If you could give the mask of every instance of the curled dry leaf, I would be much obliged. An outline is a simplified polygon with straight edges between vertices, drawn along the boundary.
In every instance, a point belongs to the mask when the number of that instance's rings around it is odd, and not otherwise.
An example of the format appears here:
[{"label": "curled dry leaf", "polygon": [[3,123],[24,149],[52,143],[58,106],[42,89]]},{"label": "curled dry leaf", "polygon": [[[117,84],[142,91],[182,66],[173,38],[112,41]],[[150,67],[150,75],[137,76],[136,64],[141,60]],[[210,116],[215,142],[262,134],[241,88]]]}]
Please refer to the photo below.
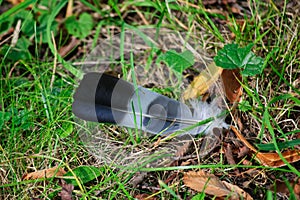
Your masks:
[{"label": "curled dry leaf", "polygon": [[[255,149],[242,135],[235,127],[231,126],[231,129],[240,140],[253,152],[258,160],[265,166],[274,167],[278,167],[285,166],[286,164],[280,157],[278,153],[262,153]],[[281,153],[284,158],[285,158],[287,162],[292,163],[300,160],[300,151],[295,149],[296,150],[287,150]]]},{"label": "curled dry leaf", "polygon": [[217,81],[223,69],[219,67],[216,66],[214,62],[212,62],[212,63],[208,65],[207,69],[203,70],[192,82],[188,87],[184,93],[183,96],[185,100],[198,97],[206,93],[209,88]]},{"label": "curled dry leaf", "polygon": [[196,172],[192,171],[185,173],[183,179],[185,185],[199,192],[204,192],[207,194],[212,195],[218,197],[230,197],[230,199],[240,199],[240,197],[244,197],[243,198],[248,200],[252,200],[252,197],[247,193],[237,186],[231,184],[224,181],[222,181],[217,177],[212,174],[209,174],[201,170]]},{"label": "curled dry leaf", "polygon": [[231,103],[238,102],[240,101],[242,94],[242,87],[240,83],[242,81],[242,77],[240,73],[239,69],[230,69],[232,70],[226,69],[225,68],[222,72],[221,77],[223,84],[225,94],[227,98]]},{"label": "curled dry leaf", "polygon": [[29,174],[24,174],[22,177],[23,180],[32,180],[42,178],[48,178],[60,176],[62,176],[67,172],[62,168],[58,168],[58,166],[55,166],[55,167],[47,169],[41,170],[35,172],[27,173]]}]

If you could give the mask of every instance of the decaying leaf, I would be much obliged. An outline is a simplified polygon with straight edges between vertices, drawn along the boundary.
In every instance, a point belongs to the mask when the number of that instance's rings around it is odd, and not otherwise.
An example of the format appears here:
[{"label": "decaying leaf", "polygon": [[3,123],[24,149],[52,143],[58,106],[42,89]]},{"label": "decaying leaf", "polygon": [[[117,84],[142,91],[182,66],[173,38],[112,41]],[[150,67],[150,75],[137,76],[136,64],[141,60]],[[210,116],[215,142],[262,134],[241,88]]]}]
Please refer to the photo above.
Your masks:
[{"label": "decaying leaf", "polygon": [[62,197],[61,198],[61,200],[72,200],[72,193],[74,189],[74,186],[72,184],[68,184],[62,179],[61,178],[61,182],[60,184],[62,188],[62,191],[58,193],[58,196]]},{"label": "decaying leaf", "polygon": [[23,180],[32,180],[42,178],[50,178],[55,176],[55,177],[59,176],[63,176],[66,172],[63,168],[58,168],[58,166],[55,166],[55,167],[47,169],[41,170],[35,172],[27,173],[29,174],[24,174],[22,177]]},{"label": "decaying leaf", "polygon": [[[282,193],[289,195],[291,195],[291,192],[288,187],[287,184],[291,185],[290,186],[293,190],[294,194],[296,197],[296,199],[300,199],[300,184],[299,180],[297,181],[293,181],[293,180],[286,182],[281,181],[283,180],[275,180],[274,185],[274,187],[269,188],[273,191],[279,192]],[[291,196],[290,199],[292,199]]]},{"label": "decaying leaf", "polygon": [[192,82],[188,87],[184,93],[183,96],[185,100],[198,97],[206,93],[210,86],[216,82],[221,74],[223,69],[219,67],[216,66],[214,62],[212,62],[212,63],[208,65],[207,69],[203,70]]},{"label": "decaying leaf", "polygon": [[135,199],[140,200],[156,200],[157,198],[152,195],[147,194],[143,193],[144,194],[139,194],[135,196]]},{"label": "decaying leaf", "polygon": [[250,200],[253,198],[252,197],[240,188],[237,186],[231,184],[224,181],[222,181],[217,177],[212,174],[209,174],[201,170],[196,172],[192,171],[185,173],[183,179],[185,185],[199,192],[204,192],[207,194],[212,195],[218,197],[230,197],[230,199],[240,199],[241,196],[244,199]]},{"label": "decaying leaf", "polygon": [[[284,162],[277,153],[262,153],[255,149],[242,135],[235,127],[231,126],[231,129],[242,142],[254,153],[256,157],[264,166],[275,167],[279,167],[287,165]],[[300,151],[298,150],[287,150],[281,153],[283,157],[288,161],[286,162],[292,163],[300,160]]]},{"label": "decaying leaf", "polygon": [[219,128],[215,127],[209,135],[206,135],[203,140],[202,143],[199,153],[200,158],[201,157],[205,157],[206,156],[218,146],[219,146],[222,140],[222,128]]},{"label": "decaying leaf", "polygon": [[237,195],[238,193],[240,197],[243,197],[243,199],[248,200],[252,200],[253,198],[246,192],[242,189],[236,185],[234,185],[225,181],[222,181],[222,182],[228,189],[237,193]]},{"label": "decaying leaf", "polygon": [[240,83],[242,81],[242,77],[239,71],[239,69],[223,69],[221,76],[221,77],[223,84],[225,94],[227,98],[231,103],[238,102],[239,102],[242,95],[242,87]]},{"label": "decaying leaf", "polygon": [[192,141],[188,141],[184,143],[183,146],[181,146],[177,147],[177,152],[174,154],[178,157],[181,157],[187,154],[190,148],[193,143]]}]

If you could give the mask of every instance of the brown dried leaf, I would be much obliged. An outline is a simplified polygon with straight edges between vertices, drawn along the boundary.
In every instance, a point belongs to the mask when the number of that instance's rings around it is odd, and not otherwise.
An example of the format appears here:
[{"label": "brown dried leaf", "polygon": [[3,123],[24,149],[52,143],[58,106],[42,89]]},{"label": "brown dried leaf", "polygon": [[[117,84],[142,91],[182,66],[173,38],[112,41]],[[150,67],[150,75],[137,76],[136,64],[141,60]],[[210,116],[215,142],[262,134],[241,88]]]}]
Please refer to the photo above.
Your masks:
[{"label": "brown dried leaf", "polygon": [[246,192],[242,189],[236,185],[234,185],[225,181],[222,181],[222,182],[228,189],[237,193],[237,195],[238,193],[240,197],[244,197],[241,199],[248,200],[252,200],[253,198]]},{"label": "brown dried leaf", "polygon": [[[280,180],[276,180],[274,186],[274,187],[269,188],[273,191],[274,191],[282,193],[289,195],[290,195],[290,190],[288,188],[286,183]],[[291,181],[293,180],[289,181],[290,186],[293,188],[294,194],[296,197],[296,199],[299,199],[300,195],[300,185],[299,181]]]},{"label": "brown dried leaf", "polygon": [[61,200],[72,200],[72,193],[74,189],[74,186],[71,184],[67,184],[62,178],[61,180],[61,184],[60,184],[62,188],[62,190],[59,194],[58,192],[58,196],[62,197],[61,198]]},{"label": "brown dried leaf", "polygon": [[135,196],[135,199],[142,200],[156,200],[157,198],[152,196],[152,195],[147,194],[143,193],[145,194],[139,194]]},{"label": "brown dried leaf", "polygon": [[240,101],[242,94],[242,87],[240,83],[241,81],[242,83],[242,77],[239,71],[239,69],[227,70],[229,69],[225,69],[222,71],[221,78],[223,83],[224,89],[225,94],[227,98],[231,103],[238,102]]},{"label": "brown dried leaf", "polygon": [[222,72],[223,69],[219,67],[216,66],[214,62],[212,62],[212,63],[208,65],[207,69],[203,70],[192,82],[188,87],[184,93],[183,96],[185,100],[198,97],[206,93],[210,86],[216,82]]},{"label": "brown dried leaf", "polygon": [[47,169],[41,170],[34,172],[26,174],[25,173],[22,177],[23,180],[32,180],[42,178],[50,178],[55,176],[55,177],[59,176],[63,176],[66,172],[63,168],[58,168],[58,166],[55,166],[55,167]]},{"label": "brown dried leaf", "polygon": [[199,192],[204,192],[207,194],[212,195],[218,197],[230,197],[230,199],[240,199],[240,195],[241,196],[245,197],[246,195],[248,200],[252,199],[250,195],[245,192],[238,187],[230,184],[228,183],[224,184],[224,181],[220,181],[217,177],[212,174],[209,174],[201,170],[201,171],[196,172],[192,171],[185,173],[183,179],[185,185]]},{"label": "brown dried leaf", "polygon": [[23,2],[25,0],[6,0],[9,2],[14,5],[17,5]]},{"label": "brown dried leaf", "polygon": [[[242,135],[235,127],[231,126],[231,129],[242,142],[252,151],[263,165],[271,167],[279,167],[284,166],[286,165],[280,157],[278,153],[262,153],[257,151]],[[298,150],[287,150],[281,153],[283,157],[288,161],[286,162],[292,163],[300,160],[300,151]]]},{"label": "brown dried leaf", "polygon": [[199,156],[202,157],[206,156],[207,155],[217,147],[221,143],[222,139],[222,128],[219,128],[215,127],[210,134],[205,136],[202,142],[201,147],[199,152]]},{"label": "brown dried leaf", "polygon": [[246,156],[249,152],[249,148],[246,146],[242,146],[244,147],[239,148],[239,152],[237,158],[240,158]]},{"label": "brown dried leaf", "polygon": [[191,145],[193,144],[192,141],[188,141],[186,142],[185,142],[183,146],[181,146],[177,147],[177,153],[176,151],[175,156],[180,157],[181,157],[187,154],[190,149]]},{"label": "brown dried leaf", "polygon": [[236,163],[233,157],[232,149],[230,148],[232,148],[230,144],[229,143],[225,149],[224,154],[225,152],[225,156],[227,160],[230,165],[235,165]]}]

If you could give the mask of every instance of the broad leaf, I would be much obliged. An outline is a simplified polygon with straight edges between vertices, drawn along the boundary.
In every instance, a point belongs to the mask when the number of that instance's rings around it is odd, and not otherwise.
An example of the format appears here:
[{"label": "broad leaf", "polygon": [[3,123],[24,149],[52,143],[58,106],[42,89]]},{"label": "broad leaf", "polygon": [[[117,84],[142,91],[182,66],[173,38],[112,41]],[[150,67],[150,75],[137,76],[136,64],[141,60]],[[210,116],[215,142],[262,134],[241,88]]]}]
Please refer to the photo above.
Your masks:
[{"label": "broad leaf", "polygon": [[243,48],[239,48],[237,44],[227,44],[229,45],[225,45],[223,49],[221,49],[215,57],[214,60],[217,66],[219,66],[225,69],[243,69],[242,74],[246,76],[250,76],[261,73],[264,60],[260,57],[256,56],[252,51],[251,53],[251,49],[253,46],[253,44],[249,44],[249,45]]},{"label": "broad leaf", "polygon": [[82,39],[86,37],[89,34],[93,27],[93,20],[91,15],[87,13],[82,13],[79,18],[79,20],[76,20],[75,16],[68,17],[65,23],[66,28],[69,33],[70,34],[78,38]]},{"label": "broad leaf", "polygon": [[[101,175],[100,169],[96,167],[90,166],[80,166],[74,169],[73,168],[73,172],[80,181],[84,184],[95,179],[99,176]],[[75,186],[78,186],[78,184],[75,178],[73,179],[66,179],[66,182],[69,183],[70,183]],[[63,176],[73,176],[72,172],[68,172]]]},{"label": "broad leaf", "polygon": [[171,68],[175,71],[181,73],[186,69],[194,64],[194,56],[191,51],[189,51],[187,50],[181,53],[179,53],[174,50],[170,50],[163,54],[162,54],[158,57],[157,62],[161,62],[162,61],[164,62]]}]

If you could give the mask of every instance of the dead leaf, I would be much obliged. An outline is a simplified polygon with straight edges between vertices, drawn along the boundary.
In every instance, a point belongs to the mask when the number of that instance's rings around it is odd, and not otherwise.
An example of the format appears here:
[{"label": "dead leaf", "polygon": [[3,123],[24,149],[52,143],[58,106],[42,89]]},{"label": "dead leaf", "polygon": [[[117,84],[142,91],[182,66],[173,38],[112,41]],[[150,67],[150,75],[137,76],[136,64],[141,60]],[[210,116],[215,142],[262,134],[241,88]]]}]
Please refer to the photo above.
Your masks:
[{"label": "dead leaf", "polygon": [[55,167],[47,169],[41,170],[34,172],[26,174],[25,173],[22,177],[23,180],[33,180],[41,178],[50,178],[55,176],[55,177],[59,176],[63,176],[66,172],[63,168],[58,168],[58,166],[55,166]]},{"label": "dead leaf", "polygon": [[207,69],[203,70],[192,82],[188,87],[184,93],[183,96],[185,100],[198,97],[206,93],[210,86],[216,82],[222,72],[223,69],[219,67],[216,66],[214,62],[212,62],[212,63],[208,65]]},{"label": "dead leaf", "polygon": [[183,146],[178,146],[177,148],[177,152],[176,150],[175,156],[180,157],[181,157],[187,154],[190,149],[191,145],[193,144],[192,141],[188,141],[184,143]]},{"label": "dead leaf", "polygon": [[224,69],[222,72],[221,77],[223,84],[225,94],[227,98],[231,103],[238,102],[240,101],[242,94],[242,87],[240,83],[241,81],[242,83],[242,77],[238,69],[228,70],[229,69]]},{"label": "dead leaf", "polygon": [[199,152],[199,156],[202,157],[206,156],[207,155],[212,151],[218,146],[219,146],[222,140],[222,128],[219,128],[215,127],[210,134],[205,136],[202,142],[201,147]]},{"label": "dead leaf", "polygon": [[239,148],[239,150],[237,158],[239,158],[243,157],[249,153],[249,148],[246,146],[242,146],[244,147]]},{"label": "dead leaf", "polygon": [[209,174],[201,170],[197,172],[191,171],[184,174],[183,181],[185,185],[199,192],[204,192],[207,194],[212,195],[218,197],[230,197],[230,199],[240,199],[241,196],[245,198],[246,196],[248,200],[251,200],[252,198],[251,196],[238,187],[228,183],[224,184],[225,181],[220,181],[218,177],[214,176],[213,174]]},{"label": "dead leaf", "polygon": [[232,149],[230,148],[232,148],[230,144],[229,143],[225,149],[224,154],[225,152],[225,156],[227,160],[230,165],[236,165],[236,163],[233,157]]},{"label": "dead leaf", "polygon": [[[289,195],[290,195],[290,192],[285,182],[284,182],[280,180],[276,180],[274,184],[274,187],[272,188],[273,187],[269,188],[273,191],[279,192],[282,193]],[[300,183],[297,181],[289,181],[289,183],[294,192],[294,195],[296,195],[296,198],[299,199],[300,195]]]},{"label": "dead leaf", "polygon": [[62,191],[58,193],[58,196],[62,197],[61,198],[61,200],[72,200],[72,193],[74,189],[74,186],[71,184],[67,184],[62,178],[61,180],[61,184],[60,184],[62,188]]},{"label": "dead leaf", "polygon": [[9,2],[14,5],[17,5],[23,2],[25,0],[6,0]]},{"label": "dead leaf", "polygon": [[[275,167],[279,167],[284,166],[286,165],[280,157],[278,153],[262,153],[255,149],[242,135],[235,127],[231,126],[231,129],[242,142],[254,153],[256,157],[264,166]],[[286,162],[292,163],[300,160],[300,151],[298,150],[287,150],[281,153],[283,157],[288,161]]]},{"label": "dead leaf", "polygon": [[154,200],[158,199],[152,196],[154,195],[144,194],[146,193],[142,194],[139,194],[135,196],[135,199],[140,200]]},{"label": "dead leaf", "polygon": [[235,192],[239,194],[240,197],[243,197],[243,199],[248,200],[252,200],[253,198],[246,192],[242,189],[236,185],[234,185],[225,181],[222,181],[223,184],[230,190]]}]

